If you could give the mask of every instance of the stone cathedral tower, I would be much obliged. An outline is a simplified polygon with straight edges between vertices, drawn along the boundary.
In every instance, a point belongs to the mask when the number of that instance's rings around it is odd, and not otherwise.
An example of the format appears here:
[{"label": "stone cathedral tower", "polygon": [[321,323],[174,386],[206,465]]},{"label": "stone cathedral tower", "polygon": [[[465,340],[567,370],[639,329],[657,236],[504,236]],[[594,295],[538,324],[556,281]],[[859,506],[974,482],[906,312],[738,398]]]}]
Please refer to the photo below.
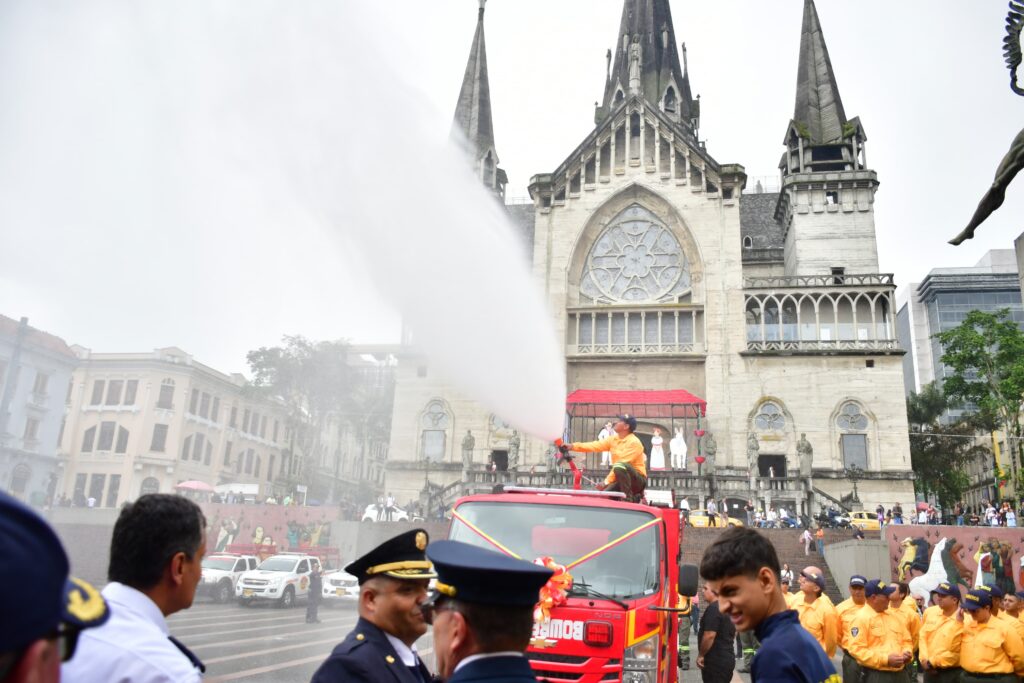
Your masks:
[{"label": "stone cathedral tower", "polygon": [[[818,505],[835,503],[854,508],[913,502],[901,359],[895,332],[892,275],[878,273],[873,214],[877,177],[866,165],[864,131],[858,119],[847,120],[813,0],[805,0],[794,116],[788,125],[778,193],[749,192],[744,166],[717,160],[699,137],[700,99],[694,96],[684,46],[680,49],[668,0],[623,0],[622,16],[609,53],[604,90],[591,131],[565,144],[567,154],[556,168],[530,177],[531,205],[508,207],[523,229],[536,279],[553,315],[552,324],[565,346],[567,428],[573,440],[592,440],[607,418],[626,411],[639,418],[638,434],[647,445],[657,429],[667,445],[674,435],[686,443],[686,466],[651,472],[649,487],[674,490],[699,505],[709,495],[814,513]],[[433,505],[501,481],[538,485],[559,484],[562,474],[552,471],[549,445],[523,435],[431,375],[429,364],[410,349],[399,366],[386,488],[404,500],[417,497]],[[454,121],[470,144],[470,157],[484,185],[501,196],[506,177],[498,165],[491,116],[481,9]],[[599,457],[586,464],[600,472]]]}]

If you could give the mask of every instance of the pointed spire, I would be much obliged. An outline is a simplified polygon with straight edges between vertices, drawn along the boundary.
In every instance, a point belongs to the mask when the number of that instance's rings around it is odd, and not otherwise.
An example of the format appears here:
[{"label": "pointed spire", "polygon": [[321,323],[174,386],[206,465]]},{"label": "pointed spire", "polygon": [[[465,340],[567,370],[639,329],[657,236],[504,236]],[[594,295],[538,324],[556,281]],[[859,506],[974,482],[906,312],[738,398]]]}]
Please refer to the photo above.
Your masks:
[{"label": "pointed spire", "polygon": [[453,127],[458,128],[471,146],[474,157],[481,156],[494,148],[494,139],[483,21],[485,0],[480,0],[477,25],[454,116]]},{"label": "pointed spire", "polygon": [[800,48],[795,109],[793,119],[799,127],[806,129],[811,144],[824,144],[838,142],[843,138],[843,129],[847,120],[815,6],[813,0],[805,0]]},{"label": "pointed spire", "polygon": [[653,106],[658,107],[669,85],[673,85],[683,121],[688,120],[693,99],[688,92],[688,82],[684,87],[685,70],[681,67],[669,4],[669,0],[624,0],[619,32],[616,37],[613,64],[606,86],[602,104],[605,112],[609,112],[614,106],[617,92],[621,90],[624,95],[629,96],[631,75],[635,85],[639,75],[639,93]]},{"label": "pointed spire", "polygon": [[507,179],[505,171],[497,166],[499,161],[495,147],[483,22],[486,0],[479,0],[477,25],[454,116],[453,128],[460,131],[474,164],[474,168],[485,185],[503,197]]}]

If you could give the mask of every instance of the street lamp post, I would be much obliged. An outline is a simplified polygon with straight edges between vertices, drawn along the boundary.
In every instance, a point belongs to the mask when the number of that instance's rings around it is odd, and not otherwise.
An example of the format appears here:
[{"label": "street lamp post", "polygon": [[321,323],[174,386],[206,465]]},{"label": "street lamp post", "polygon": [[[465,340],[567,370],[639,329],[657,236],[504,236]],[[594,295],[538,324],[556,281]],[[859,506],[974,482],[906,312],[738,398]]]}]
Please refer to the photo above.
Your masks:
[{"label": "street lamp post", "polygon": [[863,470],[858,465],[853,464],[846,468],[846,475],[850,480],[853,485],[853,493],[852,500],[853,502],[860,503],[857,486],[857,482],[861,477]]}]

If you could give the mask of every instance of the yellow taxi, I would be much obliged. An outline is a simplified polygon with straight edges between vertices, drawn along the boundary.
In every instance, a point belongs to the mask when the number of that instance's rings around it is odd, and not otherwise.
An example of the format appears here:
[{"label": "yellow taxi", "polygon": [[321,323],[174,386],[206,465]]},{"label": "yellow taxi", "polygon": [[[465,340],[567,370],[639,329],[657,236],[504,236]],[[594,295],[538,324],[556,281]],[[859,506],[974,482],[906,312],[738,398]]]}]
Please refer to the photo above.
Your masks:
[{"label": "yellow taxi", "polygon": [[[694,511],[689,514],[689,525],[695,527],[708,527],[708,517],[705,511]],[[728,517],[728,526],[735,527],[744,526],[744,522],[736,518]],[[721,514],[716,517],[716,525],[721,527],[722,523]]]},{"label": "yellow taxi", "polygon": [[864,530],[878,531],[880,528],[876,513],[867,511],[855,511],[850,514],[850,520],[851,526]]}]

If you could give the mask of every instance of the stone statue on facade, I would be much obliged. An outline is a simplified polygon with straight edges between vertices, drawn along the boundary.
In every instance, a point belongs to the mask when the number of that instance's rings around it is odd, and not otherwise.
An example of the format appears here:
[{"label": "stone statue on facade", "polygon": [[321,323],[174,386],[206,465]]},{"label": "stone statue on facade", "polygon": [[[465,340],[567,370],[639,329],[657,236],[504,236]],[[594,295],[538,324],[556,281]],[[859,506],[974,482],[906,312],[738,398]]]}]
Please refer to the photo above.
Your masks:
[{"label": "stone statue on facade", "polygon": [[748,432],[747,449],[748,464],[752,475],[755,476],[758,471],[758,466],[759,444],[756,434],[753,432]]},{"label": "stone statue on facade", "polygon": [[717,443],[712,433],[709,431],[704,435],[703,454],[705,458],[704,470],[708,475],[714,472],[717,450]]},{"label": "stone statue on facade", "polygon": [[639,36],[634,36],[633,42],[629,45],[629,88],[631,93],[635,94],[640,93],[642,48],[639,41]]},{"label": "stone statue on facade", "polygon": [[519,451],[521,443],[521,439],[517,431],[513,430],[512,434],[509,440],[508,464],[508,468],[511,472],[517,470],[519,459]]},{"label": "stone statue on facade", "polygon": [[[1002,205],[1007,188],[1016,175],[1024,168],[1024,129],[1022,129],[1011,142],[1010,149],[998,165],[993,183],[980,201],[975,212],[966,228],[949,242],[956,246],[968,239],[972,239],[977,227]],[[1022,29],[1024,29],[1024,4],[1018,0],[1011,0],[1006,23],[1007,35],[1003,39],[1005,61],[1010,71],[1010,88],[1015,93],[1024,97],[1024,85],[1018,82],[1018,70],[1022,62]]]},{"label": "stone statue on facade", "polygon": [[462,441],[462,451],[463,469],[468,471],[471,467],[472,461],[472,455],[475,444],[475,439],[472,435],[471,431],[469,429]]},{"label": "stone statue on facade", "polygon": [[812,472],[813,456],[813,446],[807,441],[805,433],[801,433],[801,437],[796,446],[799,457],[800,476],[805,477],[810,477]]}]

